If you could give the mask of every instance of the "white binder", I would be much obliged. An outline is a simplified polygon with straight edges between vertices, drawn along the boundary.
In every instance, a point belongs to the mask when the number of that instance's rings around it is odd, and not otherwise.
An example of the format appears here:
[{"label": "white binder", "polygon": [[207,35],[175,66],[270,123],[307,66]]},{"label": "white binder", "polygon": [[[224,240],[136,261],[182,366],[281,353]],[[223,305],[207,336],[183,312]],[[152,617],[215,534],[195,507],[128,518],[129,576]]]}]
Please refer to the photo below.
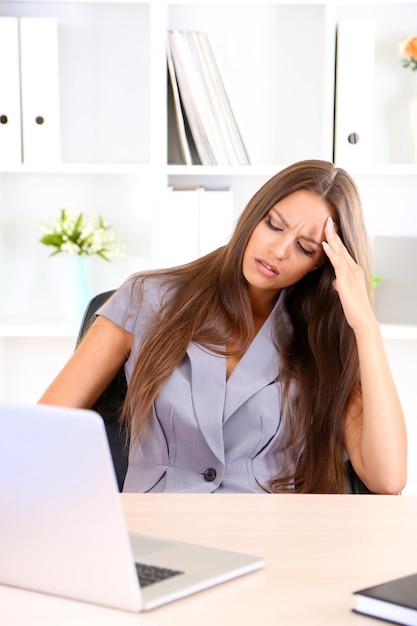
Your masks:
[{"label": "white binder", "polygon": [[162,199],[159,210],[154,220],[153,231],[153,268],[171,267],[188,263],[228,243],[234,227],[233,206],[233,193],[232,189],[216,190],[208,190],[202,187],[178,188],[169,185]]},{"label": "white binder", "polygon": [[371,19],[344,19],[339,22],[337,29],[337,48],[336,67],[334,159],[336,164],[344,167],[352,165],[371,163],[374,79],[375,22]]},{"label": "white binder", "polygon": [[153,266],[160,267],[171,267],[195,260],[198,256],[198,214],[199,192],[198,187],[179,189],[169,186],[161,204],[157,221],[155,225],[156,246]]},{"label": "white binder", "polygon": [[221,246],[227,244],[234,229],[233,196],[233,191],[230,189],[221,189],[209,190],[204,188],[200,188],[199,193],[199,218],[198,241],[198,252],[199,256],[203,256]]},{"label": "white binder", "polygon": [[23,162],[29,164],[53,164],[60,162],[60,134],[58,56],[58,33],[57,22],[56,18],[36,17],[22,17],[20,21],[20,58],[23,142]]},{"label": "white binder", "polygon": [[22,163],[21,132],[20,90],[19,67],[19,42],[18,19],[14,17],[0,17],[0,166],[8,166]]}]

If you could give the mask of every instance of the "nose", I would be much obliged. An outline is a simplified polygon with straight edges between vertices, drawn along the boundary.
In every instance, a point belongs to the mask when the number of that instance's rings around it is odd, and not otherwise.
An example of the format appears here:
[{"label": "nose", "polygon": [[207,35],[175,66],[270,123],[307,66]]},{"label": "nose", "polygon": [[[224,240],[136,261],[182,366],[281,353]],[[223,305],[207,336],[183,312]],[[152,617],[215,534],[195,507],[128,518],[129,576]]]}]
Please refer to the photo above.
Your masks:
[{"label": "nose", "polygon": [[291,243],[289,235],[283,234],[271,245],[272,252],[278,260],[283,260],[288,257]]}]

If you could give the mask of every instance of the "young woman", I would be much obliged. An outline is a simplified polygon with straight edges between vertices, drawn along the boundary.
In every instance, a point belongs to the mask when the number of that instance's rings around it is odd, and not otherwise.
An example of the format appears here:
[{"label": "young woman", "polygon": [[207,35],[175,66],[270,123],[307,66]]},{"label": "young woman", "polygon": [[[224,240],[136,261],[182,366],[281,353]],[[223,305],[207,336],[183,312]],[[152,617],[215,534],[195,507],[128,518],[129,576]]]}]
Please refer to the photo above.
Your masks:
[{"label": "young woman", "polygon": [[130,434],[129,466],[124,487],[126,491],[191,492],[261,492],[342,493],[347,491],[346,462],[349,458],[357,474],[373,493],[398,494],[406,483],[407,447],[404,419],[370,298],[370,253],[358,191],[349,174],[324,161],[303,161],[284,169],[259,189],[242,213],[229,244],[185,266],[133,275],[98,312],[97,318],[70,360],[39,402],[90,408],[124,362],[128,388],[122,419]]}]

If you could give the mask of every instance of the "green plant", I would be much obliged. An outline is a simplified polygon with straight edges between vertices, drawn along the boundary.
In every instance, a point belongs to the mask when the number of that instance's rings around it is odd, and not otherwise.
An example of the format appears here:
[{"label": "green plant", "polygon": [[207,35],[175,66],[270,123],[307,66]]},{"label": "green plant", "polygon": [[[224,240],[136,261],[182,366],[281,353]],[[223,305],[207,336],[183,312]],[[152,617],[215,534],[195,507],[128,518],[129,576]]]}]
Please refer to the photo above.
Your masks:
[{"label": "green plant", "polygon": [[66,209],[62,209],[59,218],[53,223],[40,223],[40,229],[43,234],[39,241],[43,244],[55,248],[51,256],[61,253],[67,253],[74,256],[83,256],[96,255],[108,261],[117,256],[122,256],[125,246],[120,240],[115,232],[104,220],[100,215],[95,215],[89,219],[84,218],[83,213],[74,214]]},{"label": "green plant", "polygon": [[373,292],[379,284],[381,283],[383,279],[381,277],[377,276],[372,276],[371,279],[371,288]]}]

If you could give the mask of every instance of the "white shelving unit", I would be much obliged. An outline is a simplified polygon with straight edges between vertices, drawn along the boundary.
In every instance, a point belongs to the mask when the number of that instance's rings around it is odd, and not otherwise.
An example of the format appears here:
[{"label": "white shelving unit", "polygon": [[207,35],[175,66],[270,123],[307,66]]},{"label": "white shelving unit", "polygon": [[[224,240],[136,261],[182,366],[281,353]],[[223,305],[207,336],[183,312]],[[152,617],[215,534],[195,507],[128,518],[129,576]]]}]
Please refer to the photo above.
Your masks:
[{"label": "white shelving unit", "polygon": [[[104,215],[127,244],[127,255],[108,264],[95,258],[88,261],[92,291],[114,288],[133,272],[152,266],[151,240],[154,216],[167,184],[181,187],[202,185],[208,188],[233,187],[235,217],[258,187],[281,168],[301,158],[333,159],[333,142],[336,33],[337,22],[344,17],[374,18],[376,26],[375,57],[375,93],[372,162],[348,168],[359,184],[370,235],[417,235],[417,165],[411,162],[413,152],[408,126],[408,101],[417,90],[417,76],[400,66],[397,43],[417,24],[417,2],[408,0],[352,1],[271,0],[0,0],[0,16],[52,16],[58,19],[62,164],[52,167],[5,166],[0,173],[0,345],[1,397],[10,398],[17,393],[13,384],[14,377],[35,376],[30,402],[45,385],[43,364],[57,368],[71,352],[77,329],[66,324],[67,286],[71,269],[68,257],[48,258],[48,250],[39,244],[38,221],[54,218],[62,207]],[[168,132],[165,44],[167,28],[198,29],[208,31],[237,118],[250,153],[252,165],[238,168],[190,166],[168,161],[174,135]],[[384,328],[386,340],[416,343],[416,328]],[[25,374],[25,354],[31,353]]]},{"label": "white shelving unit", "polygon": [[[38,221],[49,219],[65,206],[90,214],[97,211],[104,215],[128,244],[126,257],[111,264],[89,262],[93,291],[115,287],[131,272],[152,265],[151,238],[155,210],[166,186],[233,187],[236,218],[258,186],[281,168],[298,159],[313,158],[333,159],[333,139],[336,27],[339,20],[346,17],[372,17],[376,24],[375,67],[375,96],[372,163],[348,169],[356,177],[364,199],[365,212],[371,234],[417,234],[417,220],[411,198],[416,197],[417,165],[413,164],[407,114],[408,100],[417,89],[417,78],[398,61],[398,42],[417,20],[417,1],[375,1],[253,0],[246,2],[235,0],[0,0],[0,16],[52,16],[58,19],[62,164],[52,167],[4,166],[0,174],[0,287],[9,296],[0,302],[0,324],[26,325],[29,317],[34,325],[65,321],[65,287],[70,264],[60,259],[49,260],[47,250],[38,244]],[[203,29],[209,34],[253,164],[242,168],[187,166],[167,160],[173,135],[168,136],[167,108],[166,33],[168,28]]]},{"label": "white shelving unit", "polygon": [[[109,264],[89,262],[92,288],[96,291],[117,286],[130,272],[152,266],[151,239],[154,213],[166,186],[233,187],[236,218],[249,198],[266,179],[291,162],[306,158],[333,159],[333,139],[336,27],[339,20],[346,17],[372,17],[376,24],[375,65],[375,96],[372,163],[349,168],[361,188],[371,237],[380,234],[417,234],[417,217],[410,199],[417,196],[417,165],[413,164],[407,114],[408,100],[417,88],[417,77],[400,67],[397,44],[417,18],[417,1],[367,1],[253,0],[249,2],[206,0],[0,0],[0,16],[52,16],[58,19],[62,164],[52,167],[5,166],[0,175],[0,286],[8,296],[0,302],[0,324],[27,324],[28,308],[34,325],[65,320],[65,286],[70,264],[58,258],[50,261],[47,250],[38,244],[38,221],[49,219],[65,206],[88,213],[101,212],[128,244],[126,258]],[[168,28],[203,29],[209,34],[253,164],[241,168],[186,166],[167,160],[173,134],[168,135],[167,109],[166,32]]]}]

